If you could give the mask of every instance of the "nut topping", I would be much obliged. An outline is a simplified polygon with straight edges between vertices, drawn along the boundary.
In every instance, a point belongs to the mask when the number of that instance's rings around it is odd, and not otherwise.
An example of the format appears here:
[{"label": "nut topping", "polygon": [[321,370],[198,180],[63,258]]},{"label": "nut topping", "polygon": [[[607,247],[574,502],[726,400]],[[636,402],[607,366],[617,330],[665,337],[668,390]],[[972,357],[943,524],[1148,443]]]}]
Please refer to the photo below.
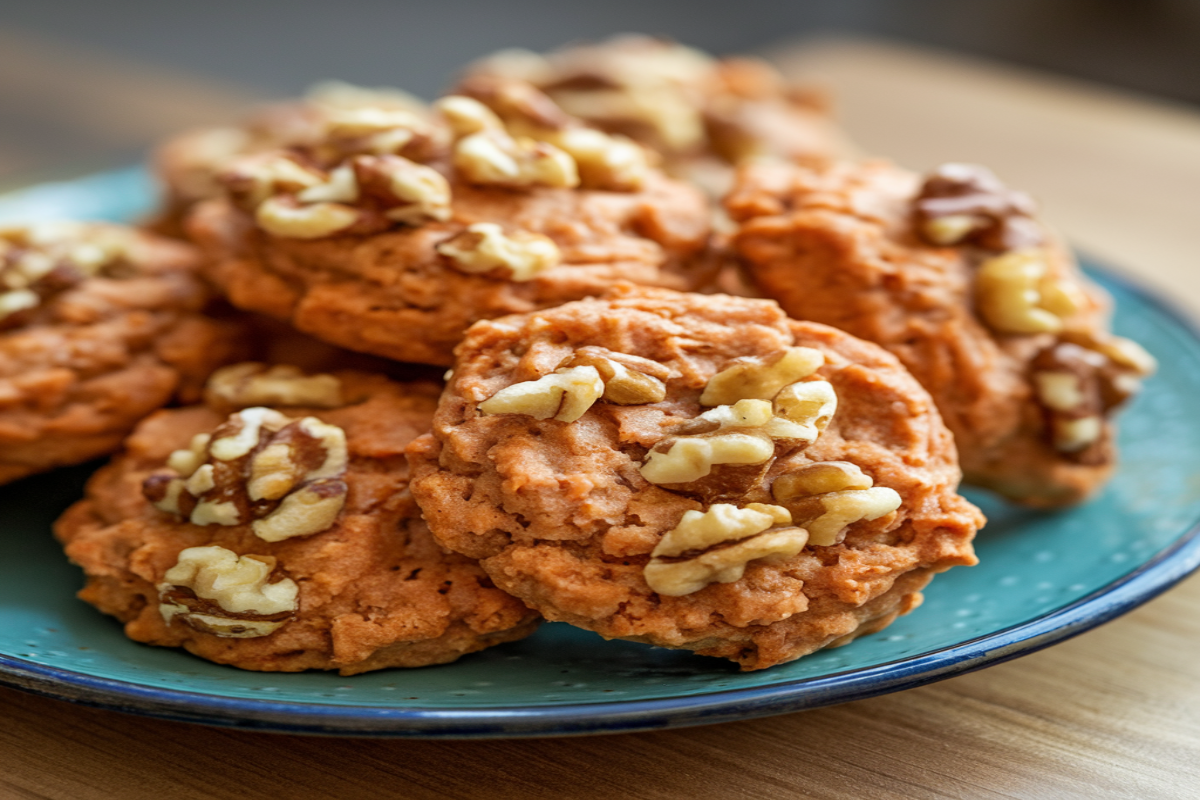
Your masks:
[{"label": "nut topping", "polygon": [[539,274],[558,265],[562,258],[556,243],[548,237],[520,229],[507,234],[500,225],[493,223],[476,223],[457,235],[436,246],[436,250],[462,271],[473,274],[484,273],[497,269],[504,269],[512,280],[521,282],[530,280]]},{"label": "nut topping", "polygon": [[1064,319],[1077,312],[1084,304],[1080,289],[1071,282],[1051,276],[1043,252],[1034,250],[1008,253],[983,262],[976,275],[976,298],[978,310],[986,323],[996,332],[1006,334],[1054,333],[1062,330]]},{"label": "nut topping", "polygon": [[267,366],[261,363],[248,362],[219,368],[207,381],[206,398],[212,405],[237,409],[259,406],[273,406],[323,408],[336,408],[344,405],[341,382],[336,376],[325,374],[307,375],[298,368],[288,365]]},{"label": "nut topping", "polygon": [[765,356],[739,359],[711,378],[700,398],[701,405],[712,406],[732,404],[743,399],[772,400],[785,386],[808,377],[824,364],[824,355],[819,351],[811,348],[793,347],[771,353]]},{"label": "nut topping", "polygon": [[[576,119],[565,113],[546,95],[527,83],[500,78],[480,75],[468,80],[462,87],[463,93],[487,106],[506,128],[509,134],[523,136],[555,146],[573,158],[578,169],[580,185],[589,188],[613,191],[634,191],[641,188],[650,168],[646,151],[630,139],[585,127]],[[481,115],[477,111],[473,118],[481,120]]]},{"label": "nut topping", "polygon": [[521,414],[540,419],[554,419],[564,422],[575,422],[604,394],[604,384],[597,369],[591,366],[580,366],[559,370],[535,380],[514,384],[501,390],[477,406],[484,415],[507,414]]},{"label": "nut topping", "polygon": [[120,265],[128,263],[129,252],[135,240],[135,235],[118,227],[98,224],[58,223],[42,223],[30,225],[0,228],[0,328],[28,321],[30,311],[38,307],[44,299],[78,284],[85,279],[98,276],[112,277],[117,275]]},{"label": "nut topping", "polygon": [[286,577],[272,583],[267,583],[277,563],[273,556],[239,555],[220,546],[189,547],[179,553],[177,563],[165,573],[163,580],[158,586],[160,615],[169,624],[175,617],[196,630],[227,638],[254,638],[269,635],[289,621],[298,607],[298,585]]},{"label": "nut topping", "polygon": [[302,205],[288,197],[271,197],[262,202],[256,209],[255,218],[259,226],[268,233],[279,237],[307,239],[321,238],[345,231],[359,221],[359,212],[354,208],[343,204],[324,202]]},{"label": "nut topping", "polygon": [[900,495],[889,487],[873,487],[873,479],[852,463],[836,461],[814,463],[776,479],[772,486],[772,497],[791,512],[793,522],[808,531],[810,544],[828,547],[841,541],[848,526],[857,522],[874,520],[898,510],[902,502]]},{"label": "nut topping", "polygon": [[651,560],[644,569],[645,580],[653,591],[666,596],[681,596],[693,593],[714,582],[729,583],[742,579],[748,561],[767,557],[782,558],[794,556],[804,549],[809,534],[799,527],[777,528],[792,522],[789,511],[778,506],[753,503],[741,508],[728,504],[717,504],[702,512],[692,510],[684,513],[678,525],[666,534],[652,552]]},{"label": "nut topping", "polygon": [[644,358],[613,352],[600,347],[586,346],[579,349],[560,364],[560,369],[581,366],[595,367],[605,385],[603,401],[620,405],[636,405],[658,403],[665,399],[666,389],[664,382],[670,375],[670,370],[662,365]]},{"label": "nut topping", "polygon": [[526,188],[533,186],[568,188],[579,185],[578,171],[574,160],[559,148],[525,137],[515,138],[508,133],[499,117],[479,101],[460,95],[453,95],[441,99],[435,105],[443,114],[459,139],[455,144],[453,160],[456,168],[467,181],[478,184]]},{"label": "nut topping", "polygon": [[218,524],[228,526],[248,524],[258,537],[269,542],[314,534],[332,527],[344,505],[348,488],[343,479],[349,461],[344,431],[310,416],[296,421],[268,408],[254,407],[237,412],[210,434],[194,437],[189,448],[171,454],[167,469],[151,474],[144,483],[143,492],[155,507],[198,525]]},{"label": "nut topping", "polygon": [[1139,390],[1141,378],[1153,372],[1155,365],[1154,358],[1132,341],[1113,336],[1097,336],[1073,332],[1067,335],[1074,341],[1062,341],[1043,350],[1031,362],[1031,377],[1037,399],[1045,411],[1050,442],[1057,451],[1082,463],[1099,463],[1107,457],[1102,451],[1092,449],[1104,436],[1104,420],[1111,411],[1125,402]]},{"label": "nut topping", "polygon": [[1044,234],[1034,218],[1035,206],[1029,195],[1009,189],[992,173],[983,166],[951,163],[942,165],[927,178],[914,202],[918,231],[931,244],[942,246],[973,244],[989,250],[1007,251],[1036,247],[1044,241]]}]

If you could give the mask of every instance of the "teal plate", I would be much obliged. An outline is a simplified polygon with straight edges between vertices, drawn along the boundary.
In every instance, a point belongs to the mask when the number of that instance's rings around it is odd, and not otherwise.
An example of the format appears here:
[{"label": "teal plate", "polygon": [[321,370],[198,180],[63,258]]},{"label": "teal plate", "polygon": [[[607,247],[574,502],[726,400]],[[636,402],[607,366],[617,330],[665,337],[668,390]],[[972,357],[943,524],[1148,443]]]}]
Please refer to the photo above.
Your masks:
[{"label": "teal plate", "polygon": [[[72,597],[82,581],[79,571],[67,563],[48,533],[54,517],[80,494],[89,466],[24,480],[0,491],[0,683],[80,703],[173,719],[264,730],[329,734],[425,737],[498,737],[630,731],[710,723],[812,708],[914,687],[1032,652],[1110,620],[1163,591],[1200,565],[1200,416],[1192,412],[1200,390],[1200,340],[1184,318],[1147,293],[1092,267],[1089,273],[1116,296],[1116,330],[1145,344],[1164,367],[1122,419],[1122,467],[1104,494],[1081,509],[1046,514],[1012,507],[990,497],[972,493],[991,521],[977,542],[980,566],[949,571],[932,582],[924,606],[879,634],[769,670],[742,674],[723,661],[633,643],[611,642],[562,624],[546,624],[531,638],[465,657],[452,665],[358,675],[251,673],[203,662],[182,652],[141,646],[125,639],[118,624]],[[139,168],[26,189],[0,198],[0,219],[71,217],[128,220],[148,211],[154,198],[149,181]]]}]

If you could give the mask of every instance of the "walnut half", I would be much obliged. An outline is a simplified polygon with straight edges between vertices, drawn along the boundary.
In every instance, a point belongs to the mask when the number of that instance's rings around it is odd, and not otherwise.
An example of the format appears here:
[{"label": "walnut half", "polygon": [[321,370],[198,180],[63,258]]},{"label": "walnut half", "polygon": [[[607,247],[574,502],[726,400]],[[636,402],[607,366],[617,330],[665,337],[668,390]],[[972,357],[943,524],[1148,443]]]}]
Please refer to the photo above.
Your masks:
[{"label": "walnut half", "polygon": [[1039,249],[1006,253],[983,262],[976,274],[975,293],[979,313],[990,328],[1000,334],[1015,334],[1056,333],[1063,329],[1063,321],[1084,306],[1081,290],[1071,282],[1050,275],[1045,253]]},{"label": "walnut half", "polygon": [[814,463],[776,479],[771,487],[774,500],[789,510],[795,523],[808,530],[810,543],[817,546],[834,545],[843,539],[845,529],[856,522],[874,520],[896,511],[902,503],[900,495],[889,487],[873,487],[873,479],[851,462],[832,461]]},{"label": "walnut half", "polygon": [[446,257],[455,268],[470,274],[486,273],[501,268],[512,281],[525,282],[561,263],[561,253],[553,240],[543,235],[523,230],[507,232],[498,224],[485,222],[471,225],[464,231],[437,245],[436,251]]},{"label": "walnut half", "polygon": [[160,615],[169,624],[175,617],[196,630],[227,638],[255,638],[271,634],[289,621],[298,607],[298,585],[286,577],[272,583],[267,583],[277,563],[273,556],[240,555],[220,546],[190,547],[180,552],[176,564],[166,572],[158,587]]},{"label": "walnut half", "polygon": [[652,552],[651,560],[644,569],[644,578],[653,591],[664,596],[681,596],[693,593],[714,582],[729,583],[742,579],[748,561],[771,557],[780,558],[794,556],[805,547],[809,534],[801,528],[783,527],[792,521],[788,510],[778,506],[754,503],[742,508],[728,504],[714,504],[706,512],[686,511],[675,529],[667,532]]},{"label": "walnut half", "polygon": [[197,435],[188,449],[171,454],[167,469],[148,476],[142,490],[154,506],[197,525],[218,524],[228,526],[248,524],[257,536],[267,542],[314,534],[333,526],[346,500],[347,486],[343,479],[349,461],[344,431],[310,416],[296,421],[268,408],[255,407],[236,412],[210,434]]},{"label": "walnut half", "polygon": [[206,386],[206,399],[210,404],[230,408],[246,408],[256,406],[283,406],[317,408],[337,408],[345,404],[341,383],[337,377],[327,374],[308,375],[296,367],[288,365],[269,366],[256,362],[246,362],[217,369],[210,377]]}]

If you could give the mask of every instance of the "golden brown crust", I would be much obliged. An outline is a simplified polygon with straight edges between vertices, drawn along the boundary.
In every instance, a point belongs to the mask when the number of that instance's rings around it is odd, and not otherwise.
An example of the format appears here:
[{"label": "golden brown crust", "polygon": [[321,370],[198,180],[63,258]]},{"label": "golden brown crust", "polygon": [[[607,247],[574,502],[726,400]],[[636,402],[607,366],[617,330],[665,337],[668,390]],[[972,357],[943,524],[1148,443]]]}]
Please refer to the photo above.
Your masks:
[{"label": "golden brown crust", "polygon": [[[266,543],[244,525],[193,525],[150,506],[141,492],[144,478],[163,465],[171,451],[186,447],[193,435],[211,431],[225,417],[204,406],[160,412],[147,419],[127,441],[124,453],[90,480],[86,498],[70,508],[55,526],[70,558],[89,576],[81,598],[121,620],[130,639],[156,645],[182,647],[203,658],[247,669],[273,671],[328,669],[350,674],[388,667],[410,667],[449,662],[468,652],[528,635],[537,626],[537,615],[497,589],[472,560],[444,552],[431,537],[408,490],[408,469],[403,450],[412,438],[427,429],[439,388],[433,384],[397,384],[379,376],[335,372],[352,404],[335,409],[281,408],[290,417],[314,416],[345,431],[350,458],[345,480],[350,488],[345,507],[332,528],[316,534]],[[218,545],[234,552],[276,557],[279,573],[300,584],[297,616],[271,635],[255,638],[226,638],[192,629],[178,618],[167,624],[159,612],[157,586],[185,548]]]},{"label": "golden brown crust", "polygon": [[[884,625],[896,611],[910,607],[930,574],[954,565],[975,563],[969,542],[982,519],[976,509],[954,493],[959,477],[953,444],[928,396],[887,352],[822,325],[788,321],[773,302],[716,295],[706,297],[624,287],[604,298],[475,325],[460,348],[451,381],[440,403],[432,434],[413,442],[414,492],[435,535],[449,548],[477,557],[496,583],[547,615],[616,638],[626,638],[728,658],[751,670],[788,661],[852,635],[862,624]],[[900,513],[853,525],[842,544],[809,548],[781,562],[751,561],[739,581],[712,584],[680,597],[652,592],[642,573],[654,548],[687,511],[705,508],[696,498],[649,483],[638,470],[649,449],[680,423],[699,414],[699,396],[707,381],[732,358],[764,355],[794,345],[819,349],[829,361],[817,374],[834,385],[841,404],[827,430],[804,451],[785,452],[740,502],[773,502],[768,488],[775,478],[814,461],[848,460],[901,495]],[[664,402],[630,407],[598,402],[577,421],[539,420],[520,414],[479,415],[478,405],[504,387],[549,373],[576,349],[586,345],[646,358],[672,370]]]},{"label": "golden brown crust", "polygon": [[[1061,506],[1082,501],[1106,481],[1114,466],[1113,429],[1106,421],[1099,438],[1082,459],[1053,449],[1046,434],[1046,412],[1035,400],[1030,370],[1036,355],[1057,342],[1055,334],[1005,335],[994,333],[975,311],[974,278],[981,254],[970,247],[933,247],[914,232],[912,202],[920,187],[920,177],[881,161],[810,169],[763,164],[744,169],[726,204],[730,214],[741,224],[732,244],[748,273],[766,295],[777,300],[791,316],[829,324],[890,349],[935,398],[943,417],[955,436],[966,480],[995,490],[1019,502],[1037,506]],[[1084,288],[1083,305],[1066,323],[1074,330],[1100,332],[1106,329],[1107,297],[1083,278],[1068,251],[1046,233],[1049,273]]]},{"label": "golden brown crust", "polygon": [[[658,176],[639,192],[607,192],[544,188],[521,192],[453,183],[453,219],[366,236],[340,236],[311,240],[276,238],[255,227],[250,217],[226,202],[213,201],[198,208],[191,220],[190,233],[211,257],[208,274],[236,306],[290,321],[296,328],[343,347],[405,361],[447,365],[464,330],[474,321],[541,308],[601,293],[620,280],[685,290],[707,281],[707,271],[693,262],[701,255],[708,236],[708,206],[697,190]],[[562,252],[562,264],[521,283],[492,274],[469,274],[453,268],[434,248],[477,222],[492,222],[549,236]]]},{"label": "golden brown crust", "polygon": [[112,452],[140,419],[175,398],[194,402],[207,375],[217,366],[242,354],[239,324],[206,318],[201,313],[211,295],[196,275],[197,257],[192,247],[112,226],[91,226],[84,229],[129,238],[128,251],[112,273],[90,277],[44,297],[39,305],[0,329],[0,484],[59,466],[79,463]]}]

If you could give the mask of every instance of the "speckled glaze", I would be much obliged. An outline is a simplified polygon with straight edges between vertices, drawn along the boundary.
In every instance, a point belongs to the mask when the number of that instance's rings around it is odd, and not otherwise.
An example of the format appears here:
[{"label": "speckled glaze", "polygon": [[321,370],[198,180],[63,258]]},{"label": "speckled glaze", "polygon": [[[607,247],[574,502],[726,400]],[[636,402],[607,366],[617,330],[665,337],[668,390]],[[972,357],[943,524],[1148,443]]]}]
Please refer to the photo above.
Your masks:
[{"label": "speckled glaze", "polygon": [[[708,723],[822,706],[915,686],[1028,653],[1109,620],[1162,591],[1200,565],[1200,418],[1192,410],[1200,389],[1200,342],[1187,323],[1158,300],[1093,268],[1090,272],[1117,299],[1116,332],[1139,340],[1160,359],[1163,368],[1121,420],[1122,465],[1106,493],[1084,507],[1054,514],[1018,509],[978,493],[970,494],[991,520],[976,542],[981,565],[936,577],[922,607],[879,634],[769,670],[741,675],[727,662],[625,642],[610,642],[561,624],[548,624],[529,639],[465,657],[453,665],[357,675],[252,673],[210,664],[180,652],[147,647],[125,640],[118,624],[73,597],[83,580],[50,537],[50,522],[80,494],[88,466],[29,479],[0,490],[0,682],[64,699],[162,717],[276,731],[392,736],[494,737],[612,732]],[[0,196],[0,219],[59,216],[129,220],[149,210],[153,195],[141,170],[126,170]]]}]

